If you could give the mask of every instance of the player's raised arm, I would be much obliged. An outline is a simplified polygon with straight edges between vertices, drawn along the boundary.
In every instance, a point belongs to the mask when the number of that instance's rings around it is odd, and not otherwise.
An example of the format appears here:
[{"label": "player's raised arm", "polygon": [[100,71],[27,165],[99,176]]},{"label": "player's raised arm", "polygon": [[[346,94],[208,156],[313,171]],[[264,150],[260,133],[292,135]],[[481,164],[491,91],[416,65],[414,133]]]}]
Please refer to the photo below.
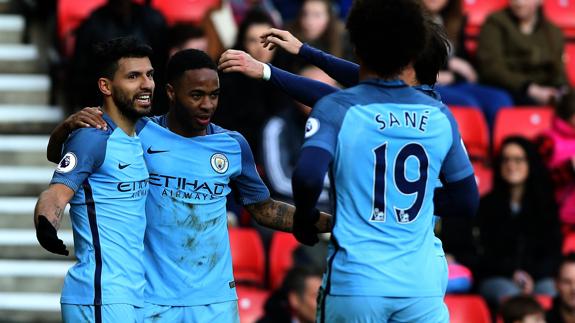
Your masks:
[{"label": "player's raised arm", "polygon": [[[272,199],[269,199],[261,202],[244,206],[255,219],[258,224],[273,229],[286,232],[293,232],[293,228],[295,208],[293,205]],[[332,226],[332,216],[324,212],[320,212],[318,221],[314,225],[319,233],[331,232]]]},{"label": "player's raised arm", "polygon": [[102,117],[103,113],[101,109],[96,107],[87,107],[71,115],[53,130],[50,136],[47,148],[47,159],[54,163],[58,163],[61,158],[62,146],[70,134],[76,129],[81,128],[92,127],[105,130],[107,129],[107,125]]},{"label": "player's raised arm", "polygon": [[280,47],[293,55],[297,55],[303,58],[309,63],[321,69],[327,74],[345,87],[349,87],[355,85],[359,82],[359,65],[334,56],[312,47],[307,44],[304,44],[288,31],[272,28],[260,36],[262,42],[264,47],[271,49],[276,47]]},{"label": "player's raised arm", "polygon": [[63,213],[66,205],[74,195],[74,191],[65,185],[61,184],[51,184],[49,188],[42,192],[39,197],[34,212],[34,222],[36,230],[36,236],[41,246],[47,250],[53,253],[67,256],[69,253],[62,240],[57,237],[57,230],[59,229]]},{"label": "player's raised arm", "polygon": [[300,102],[308,106],[313,106],[318,100],[327,95],[339,90],[333,86],[285,71],[276,67],[258,61],[245,52],[238,50],[227,50],[220,58],[218,68],[224,72],[239,72],[251,78],[269,80],[277,87],[295,100]]}]

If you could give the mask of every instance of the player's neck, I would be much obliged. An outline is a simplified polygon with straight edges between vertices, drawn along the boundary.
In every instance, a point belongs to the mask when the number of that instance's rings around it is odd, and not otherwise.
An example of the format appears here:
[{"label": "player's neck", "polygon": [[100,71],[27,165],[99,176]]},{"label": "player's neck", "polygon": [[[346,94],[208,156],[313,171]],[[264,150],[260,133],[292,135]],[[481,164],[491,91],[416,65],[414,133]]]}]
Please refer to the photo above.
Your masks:
[{"label": "player's neck", "polygon": [[193,137],[204,136],[208,134],[206,129],[199,131],[191,130],[190,127],[183,124],[176,114],[171,109],[167,114],[167,125],[169,130],[183,137],[189,138]]},{"label": "player's neck", "polygon": [[134,136],[135,132],[135,127],[136,121],[128,118],[122,114],[114,103],[106,102],[105,100],[103,107],[104,112],[113,120],[117,127],[121,129],[129,136]]},{"label": "player's neck", "polygon": [[375,72],[376,71],[371,70],[364,65],[360,63],[359,77],[359,81],[362,81],[370,79],[374,79],[391,80],[396,79],[399,77],[398,76],[390,78],[385,78]]}]

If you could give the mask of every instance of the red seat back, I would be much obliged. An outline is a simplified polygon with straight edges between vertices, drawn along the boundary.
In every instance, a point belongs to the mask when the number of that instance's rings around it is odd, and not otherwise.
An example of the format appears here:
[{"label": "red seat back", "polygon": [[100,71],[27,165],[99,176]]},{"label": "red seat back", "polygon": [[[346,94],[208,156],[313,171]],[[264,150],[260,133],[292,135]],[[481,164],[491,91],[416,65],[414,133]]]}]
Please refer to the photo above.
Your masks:
[{"label": "red seat back", "polygon": [[480,109],[472,107],[464,107],[450,106],[449,108],[457,122],[463,140],[470,158],[475,160],[478,159],[486,160],[489,155],[489,133],[487,123]]},{"label": "red seat back", "polygon": [[466,36],[476,37],[478,34],[481,26],[488,15],[494,12],[503,8],[508,4],[508,0],[463,0],[463,12],[467,17]]},{"label": "red seat back", "polygon": [[263,286],[265,273],[265,259],[263,246],[259,234],[255,229],[247,228],[230,228],[229,231],[230,244],[232,256],[232,262],[235,280],[240,283],[251,283]]},{"label": "red seat back", "polygon": [[293,251],[300,245],[292,234],[283,232],[275,232],[270,243],[269,260],[269,286],[271,290],[278,288],[281,284],[286,273],[293,265]]},{"label": "red seat back", "polygon": [[476,181],[478,186],[480,197],[490,192],[492,188],[493,176],[492,169],[485,164],[481,162],[473,162],[472,165],[474,170],[475,176]]},{"label": "red seat back", "polygon": [[575,0],[544,0],[543,3],[543,8],[544,12],[548,19],[549,19],[565,32],[565,36],[570,37],[575,37]]},{"label": "red seat back", "polygon": [[172,25],[178,22],[184,22],[197,24],[201,23],[204,17],[209,10],[220,5],[221,0],[152,0],[151,5],[158,10],[163,13],[169,25]]},{"label": "red seat back", "polygon": [[497,152],[501,144],[506,137],[513,135],[517,135],[525,137],[529,139],[533,139],[542,132],[550,128],[552,122],[553,112],[552,108],[548,107],[523,107],[517,106],[509,109],[500,109],[497,114],[494,128],[493,139],[494,151]]},{"label": "red seat back", "polygon": [[491,319],[489,310],[483,298],[477,295],[445,295],[445,302],[448,308],[450,315],[450,323],[491,323]]},{"label": "red seat back", "polygon": [[239,286],[236,289],[238,297],[238,304],[240,320],[241,323],[253,323],[257,321],[264,313],[264,306],[267,299],[269,295],[268,291],[263,290],[254,288]]}]

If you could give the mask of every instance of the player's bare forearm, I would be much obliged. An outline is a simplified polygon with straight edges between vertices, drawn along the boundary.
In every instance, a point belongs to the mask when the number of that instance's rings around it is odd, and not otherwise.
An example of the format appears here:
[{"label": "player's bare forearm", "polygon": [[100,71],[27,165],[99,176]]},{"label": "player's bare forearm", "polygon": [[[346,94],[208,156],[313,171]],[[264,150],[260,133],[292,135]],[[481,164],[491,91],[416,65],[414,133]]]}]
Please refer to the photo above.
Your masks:
[{"label": "player's bare forearm", "polygon": [[89,127],[93,127],[106,130],[107,125],[102,117],[103,113],[98,107],[87,107],[71,115],[54,129],[50,137],[47,149],[47,157],[49,161],[56,163],[60,162],[62,146],[72,131],[79,128]]},{"label": "player's bare forearm", "polygon": [[66,121],[58,125],[53,131],[50,136],[47,148],[47,159],[54,163],[58,163],[62,157],[61,154],[62,147],[67,138],[71,132],[70,128],[67,126]]},{"label": "player's bare forearm", "polygon": [[[258,223],[266,227],[285,232],[292,232],[293,223],[293,219],[295,211],[295,207],[293,205],[271,199],[258,203],[247,205],[246,208]],[[316,225],[319,232],[331,232],[332,224],[332,216],[321,211],[320,217]]]},{"label": "player's bare forearm", "polygon": [[72,190],[61,184],[53,184],[46,190],[40,194],[34,212],[34,222],[37,226],[39,216],[42,215],[46,217],[49,222],[53,225],[56,230],[59,229],[65,207],[68,202],[74,194]]}]

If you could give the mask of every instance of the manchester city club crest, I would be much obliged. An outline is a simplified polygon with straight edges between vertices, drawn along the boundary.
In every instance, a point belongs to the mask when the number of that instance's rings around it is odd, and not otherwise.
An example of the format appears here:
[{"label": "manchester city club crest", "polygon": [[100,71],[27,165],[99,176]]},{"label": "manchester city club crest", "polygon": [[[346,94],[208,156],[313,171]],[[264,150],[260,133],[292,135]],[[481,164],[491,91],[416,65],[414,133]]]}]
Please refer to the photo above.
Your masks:
[{"label": "manchester city club crest", "polygon": [[74,153],[70,152],[69,152],[64,155],[64,156],[58,165],[56,169],[56,172],[61,173],[67,173],[73,170],[75,167],[77,163],[77,158]]},{"label": "manchester city club crest", "polygon": [[229,164],[227,157],[225,155],[220,153],[217,153],[211,156],[211,160],[210,162],[212,167],[216,172],[221,174],[226,172],[228,170]]}]

